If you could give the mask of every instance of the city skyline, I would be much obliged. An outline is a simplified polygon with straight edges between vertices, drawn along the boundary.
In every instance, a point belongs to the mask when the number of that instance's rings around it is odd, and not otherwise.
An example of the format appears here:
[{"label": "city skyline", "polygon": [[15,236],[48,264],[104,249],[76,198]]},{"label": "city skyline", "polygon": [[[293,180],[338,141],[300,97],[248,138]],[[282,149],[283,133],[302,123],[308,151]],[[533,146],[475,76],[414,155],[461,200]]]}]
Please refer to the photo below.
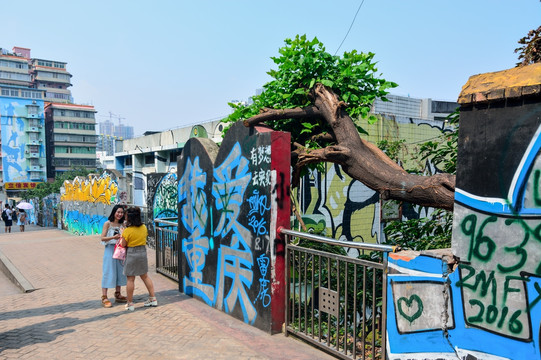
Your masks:
[{"label": "city skyline", "polygon": [[[513,2],[475,1],[435,2],[426,0],[411,2],[386,0],[340,1],[330,6],[322,1],[276,2],[264,4],[247,1],[194,3],[183,1],[162,1],[158,4],[122,1],[111,3],[100,0],[90,3],[56,1],[57,5],[31,0],[24,5],[44,19],[58,17],[64,21],[43,23],[27,21],[29,15],[14,2],[3,4],[3,12],[11,15],[5,17],[1,47],[10,49],[15,46],[31,48],[33,57],[66,62],[72,77],[72,94],[76,103],[93,105],[97,111],[96,122],[105,121],[111,112],[122,118],[125,125],[133,126],[136,137],[147,131],[162,131],[217,119],[231,113],[227,103],[235,99],[245,101],[271,79],[265,72],[275,68],[271,59],[284,44],[284,39],[300,34],[319,38],[331,54],[354,50],[375,53],[378,70],[382,77],[399,85],[391,94],[455,102],[462,87],[472,75],[512,68],[518,60],[514,50],[519,39],[538,26],[541,4],[538,0],[521,0]],[[50,34],[63,34],[51,41]]]}]

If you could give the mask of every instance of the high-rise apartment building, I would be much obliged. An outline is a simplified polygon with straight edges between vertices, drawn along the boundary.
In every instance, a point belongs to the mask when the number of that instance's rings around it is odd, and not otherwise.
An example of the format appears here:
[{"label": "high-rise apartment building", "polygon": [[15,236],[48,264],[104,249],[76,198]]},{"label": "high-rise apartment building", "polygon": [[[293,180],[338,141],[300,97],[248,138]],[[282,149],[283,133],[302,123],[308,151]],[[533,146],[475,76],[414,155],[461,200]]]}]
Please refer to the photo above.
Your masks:
[{"label": "high-rise apartment building", "polygon": [[71,79],[72,75],[66,70],[66,63],[64,62],[55,61],[40,59],[31,59],[31,75],[33,86],[38,89],[45,90],[45,96],[44,100],[49,102],[64,103],[72,103],[73,101],[71,91],[67,88],[71,86]]},{"label": "high-rise apartment building", "polygon": [[114,134],[117,138],[126,139],[130,139],[134,137],[134,131],[133,126],[129,126],[122,124],[120,124],[114,127]]},{"label": "high-rise apartment building", "polygon": [[[8,88],[4,85],[0,85],[1,90],[9,89],[10,95],[0,95],[0,112],[2,160],[1,165],[1,179],[4,188],[9,195],[16,197],[18,191],[34,188],[40,182],[46,181],[46,163],[44,117],[44,100],[37,100],[29,97],[23,98],[21,94],[27,92],[26,88],[18,89],[12,85]],[[16,90],[20,95],[15,95]]]},{"label": "high-rise apartment building", "polygon": [[47,168],[48,170],[47,177],[52,179],[60,173],[69,170],[74,167],[83,166],[89,168],[96,168],[96,149],[97,137],[95,127],[95,111],[93,106],[85,105],[54,103],[47,103],[45,106],[45,122],[47,138]]},{"label": "high-rise apartment building", "polygon": [[[44,118],[44,92],[31,87],[32,83],[28,58],[19,53],[10,52],[4,49],[0,49],[0,127],[1,149],[0,182],[3,198],[18,197],[20,192],[33,188],[39,183],[46,181],[46,164]],[[22,52],[26,55],[30,50],[21,48],[17,50]]]},{"label": "high-rise apartment building", "polygon": [[96,155],[95,110],[93,106],[73,104],[73,99],[70,89],[72,75],[67,71],[66,62],[31,57],[31,50],[27,48],[15,47],[10,51],[0,48],[0,101],[2,152],[2,176],[4,196],[15,196],[10,190],[33,188],[38,183],[54,178],[56,174],[68,170],[74,166],[96,167]]},{"label": "high-rise apartment building", "polygon": [[114,122],[110,120],[105,120],[107,121],[100,122],[98,123],[99,135],[114,136],[114,131],[115,127]]},{"label": "high-rise apartment building", "polygon": [[4,49],[0,49],[0,84],[5,84],[26,87],[31,87],[31,79],[28,60],[27,58],[17,55]]},{"label": "high-rise apartment building", "polygon": [[116,126],[111,119],[98,123],[99,127],[97,147],[97,152],[101,152],[103,156],[113,156],[116,150],[116,142],[121,141],[126,139],[130,139],[134,137],[134,131],[133,126],[128,126],[120,123]]},{"label": "high-rise apartment building", "polygon": [[116,142],[118,141],[122,141],[122,139],[115,136],[109,135],[105,135],[99,134],[101,135],[97,135],[97,144],[96,151],[102,153],[103,156],[110,156],[114,155],[116,148]]}]

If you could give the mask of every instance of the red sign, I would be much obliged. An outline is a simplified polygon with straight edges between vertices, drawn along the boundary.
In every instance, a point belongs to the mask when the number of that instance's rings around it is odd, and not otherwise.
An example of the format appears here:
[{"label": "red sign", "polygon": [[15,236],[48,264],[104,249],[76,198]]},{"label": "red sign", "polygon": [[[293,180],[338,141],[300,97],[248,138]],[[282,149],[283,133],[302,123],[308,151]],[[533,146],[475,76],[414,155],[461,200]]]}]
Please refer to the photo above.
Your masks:
[{"label": "red sign", "polygon": [[6,182],[8,183],[4,183],[4,188],[7,190],[21,190],[34,189],[37,185],[39,183],[33,182]]}]

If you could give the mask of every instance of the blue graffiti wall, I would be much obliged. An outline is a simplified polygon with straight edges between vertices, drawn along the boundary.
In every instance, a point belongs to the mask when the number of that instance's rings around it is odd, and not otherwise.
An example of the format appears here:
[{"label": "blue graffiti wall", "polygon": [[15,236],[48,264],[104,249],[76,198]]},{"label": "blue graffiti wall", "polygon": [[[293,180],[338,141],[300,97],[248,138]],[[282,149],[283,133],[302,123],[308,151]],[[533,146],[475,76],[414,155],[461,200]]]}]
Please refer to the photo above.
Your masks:
[{"label": "blue graffiti wall", "polygon": [[[177,173],[155,173],[147,175],[147,204],[152,204],[152,206],[148,207],[147,224],[149,235],[147,243],[149,246],[155,248],[155,226],[154,219],[169,219],[177,222],[178,217],[177,205],[178,193]],[[178,230],[175,228],[169,228],[172,230]]]},{"label": "blue graffiti wall", "polygon": [[71,181],[65,181],[60,190],[63,209],[62,223],[63,228],[76,235],[86,235],[101,234],[104,223],[106,222],[111,210],[118,201],[117,195],[118,191],[118,181],[110,175],[105,172],[100,176],[93,176],[89,178],[77,177]]},{"label": "blue graffiti wall", "polygon": [[[268,331],[274,326],[272,304],[278,293],[273,291],[273,282],[276,277],[282,280],[283,273],[273,273],[272,268],[283,269],[283,253],[276,235],[278,212],[287,213],[285,217],[289,222],[289,199],[277,201],[277,197],[287,193],[289,181],[289,135],[280,137],[278,142],[273,140],[274,135],[283,133],[258,131],[238,123],[230,129],[219,150],[213,142],[207,139],[193,138],[189,140],[178,160],[178,196],[181,273],[180,290],[247,323]],[[279,171],[273,168],[272,156],[275,147],[288,150]],[[275,307],[283,308],[283,293],[281,299],[276,301]],[[276,177],[286,180],[277,185]]]},{"label": "blue graffiti wall", "polygon": [[[467,360],[540,359],[541,283],[541,98],[537,96],[463,106],[460,113],[460,132],[454,212],[452,247],[447,254],[439,252],[391,254],[389,258],[387,335],[389,359],[460,359]],[[511,75],[502,78],[516,79]]]},{"label": "blue graffiti wall", "polygon": [[[41,100],[32,100],[28,99],[0,97],[1,134],[2,154],[3,182],[20,182],[45,181],[44,160],[45,154],[44,117],[43,110],[44,102]],[[31,177],[30,169],[31,163],[27,161],[29,146],[30,145],[36,148],[31,152],[38,155],[34,164],[41,166],[40,171],[42,175],[38,178],[35,176]],[[29,104],[33,108],[37,104],[37,113],[33,114],[29,114],[28,108]],[[26,131],[30,129],[31,127],[32,131]]]}]

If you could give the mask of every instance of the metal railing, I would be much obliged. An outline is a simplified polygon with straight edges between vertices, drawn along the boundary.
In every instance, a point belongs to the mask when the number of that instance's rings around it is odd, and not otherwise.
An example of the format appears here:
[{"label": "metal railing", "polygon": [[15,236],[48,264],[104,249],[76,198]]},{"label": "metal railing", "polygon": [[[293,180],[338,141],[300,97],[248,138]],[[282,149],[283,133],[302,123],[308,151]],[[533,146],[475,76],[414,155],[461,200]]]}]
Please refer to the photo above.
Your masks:
[{"label": "metal railing", "polygon": [[[319,236],[280,228],[280,232],[286,236],[286,312],[285,335],[292,334],[305,340],[340,358],[349,359],[386,359],[386,295],[387,253],[395,250],[393,246],[340,241]],[[357,257],[351,257],[345,249],[358,249],[361,254]]]},{"label": "metal railing", "polygon": [[179,278],[178,243],[178,234],[176,218],[168,218],[166,219],[154,219],[155,227],[155,238],[156,260],[156,271],[178,282]]}]

